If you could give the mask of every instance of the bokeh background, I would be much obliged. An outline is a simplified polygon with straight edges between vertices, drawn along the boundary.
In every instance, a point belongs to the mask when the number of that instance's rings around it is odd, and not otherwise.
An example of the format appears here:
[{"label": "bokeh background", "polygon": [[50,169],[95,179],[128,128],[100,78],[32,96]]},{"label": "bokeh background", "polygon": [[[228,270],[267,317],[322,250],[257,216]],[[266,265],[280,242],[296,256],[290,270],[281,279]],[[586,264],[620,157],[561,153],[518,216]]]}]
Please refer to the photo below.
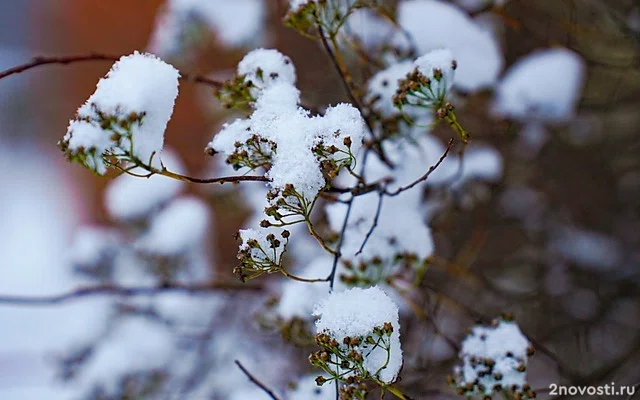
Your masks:
[{"label": "bokeh background", "polygon": [[[461,340],[465,329],[476,320],[489,320],[504,311],[513,311],[524,331],[540,346],[529,373],[534,388],[547,388],[550,382],[582,385],[611,383],[631,385],[640,382],[640,56],[639,6],[632,0],[512,0],[491,17],[499,29],[506,65],[535,49],[562,45],[581,54],[587,64],[586,80],[574,121],[525,135],[523,125],[489,117],[489,92],[470,96],[460,117],[476,139],[497,148],[505,161],[502,181],[469,189],[467,196],[451,200],[448,208],[431,223],[439,261],[426,275],[421,304],[434,322],[431,334],[406,332],[408,340],[439,341],[437,355],[426,351],[413,361],[416,373],[405,378],[406,387],[422,387],[429,396],[453,396],[444,379],[455,360],[455,349],[439,336]],[[44,66],[0,80],[0,294],[26,295],[61,293],[83,283],[63,261],[74,232],[80,225],[109,223],[102,196],[108,181],[66,161],[56,146],[70,119],[110,66],[110,62],[94,61],[75,64]],[[37,55],[69,55],[95,52],[120,55],[147,49],[162,1],[6,0],[0,2],[0,70],[20,64]],[[96,331],[102,299],[89,298],[62,305],[19,307],[0,304],[0,399],[30,399],[69,398],[71,392],[55,383],[60,376],[50,365],[86,333]],[[265,0],[267,11],[263,43],[290,56],[298,71],[298,84],[306,104],[322,105],[347,100],[331,64],[319,45],[280,24],[288,6],[275,0]],[[203,149],[228,113],[217,106],[210,88],[183,82],[165,142],[179,153],[191,175],[202,176],[214,170]],[[192,186],[187,189],[212,204],[214,233],[207,244],[218,275],[231,279],[237,243],[232,236],[247,215],[233,195]],[[227,77],[248,48],[226,49],[212,37],[201,44],[191,57],[172,60],[183,72]]]}]

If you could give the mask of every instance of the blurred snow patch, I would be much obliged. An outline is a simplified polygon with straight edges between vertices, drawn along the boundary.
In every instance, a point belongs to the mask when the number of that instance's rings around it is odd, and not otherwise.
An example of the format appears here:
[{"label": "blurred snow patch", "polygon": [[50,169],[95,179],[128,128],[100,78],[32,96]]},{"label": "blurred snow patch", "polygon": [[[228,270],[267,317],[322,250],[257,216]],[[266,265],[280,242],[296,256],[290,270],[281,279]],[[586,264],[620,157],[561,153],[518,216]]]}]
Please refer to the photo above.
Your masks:
[{"label": "blurred snow patch", "polygon": [[612,237],[602,233],[593,231],[570,227],[563,227],[556,232],[555,238],[550,245],[551,249],[553,250],[566,260],[586,269],[604,271],[608,271],[616,268],[622,259],[623,251],[621,244]]},{"label": "blurred snow patch", "polygon": [[585,62],[578,54],[563,48],[557,48],[533,52],[512,65],[496,89],[493,107],[493,112],[500,116],[512,118],[522,121],[563,122],[573,117],[576,105],[579,99],[585,72]]},{"label": "blurred snow patch", "polygon": [[461,9],[455,5],[434,0],[416,0],[412,1],[401,2],[398,7],[398,22],[412,37],[416,45],[418,54],[422,55],[434,49],[445,48],[451,49],[454,57],[457,61],[456,80],[454,86],[464,91],[474,91],[494,86],[503,67],[503,57],[499,46],[492,33],[486,30],[474,21]]}]

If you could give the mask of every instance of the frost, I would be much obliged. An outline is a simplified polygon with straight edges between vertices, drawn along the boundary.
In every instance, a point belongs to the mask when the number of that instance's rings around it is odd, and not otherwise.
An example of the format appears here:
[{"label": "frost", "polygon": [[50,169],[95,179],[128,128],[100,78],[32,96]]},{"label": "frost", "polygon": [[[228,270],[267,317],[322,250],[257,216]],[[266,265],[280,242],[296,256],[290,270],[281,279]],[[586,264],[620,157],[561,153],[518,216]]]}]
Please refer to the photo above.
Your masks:
[{"label": "frost", "polygon": [[463,394],[471,395],[476,394],[488,394],[503,389],[527,394],[526,371],[528,356],[533,355],[533,348],[527,339],[522,333],[515,322],[503,320],[499,321],[495,320],[490,326],[474,326],[470,335],[463,341],[459,356],[463,364],[455,368],[459,388],[463,390]]},{"label": "frost", "polygon": [[[130,220],[143,218],[176,196],[184,186],[183,182],[160,175],[156,175],[143,179],[131,175],[125,174],[113,180],[107,188],[105,194],[105,206],[112,217],[119,220]],[[181,162],[171,151],[164,151],[161,156],[164,164],[172,170],[179,173],[184,170]],[[134,169],[132,173],[144,173],[144,171]]]},{"label": "frost", "polygon": [[[354,348],[357,352],[362,350],[362,365],[366,373],[383,382],[390,383],[396,380],[402,364],[402,353],[399,335],[399,323],[398,308],[382,289],[376,287],[365,289],[355,288],[340,292],[332,292],[328,298],[318,303],[314,309],[314,315],[319,316],[316,326],[319,335],[325,335],[337,341],[341,352],[348,353],[349,349]],[[340,366],[333,365],[334,373],[348,372],[349,367],[341,371]],[[359,338],[357,345],[348,345],[344,343],[356,343],[349,340]]]},{"label": "frost", "polygon": [[202,246],[207,232],[209,217],[209,209],[203,201],[195,197],[186,196],[175,200],[151,219],[149,230],[137,243],[138,248],[153,254],[167,256],[174,256],[182,254],[188,251],[196,251]]},{"label": "frost", "polygon": [[168,56],[178,55],[189,45],[189,41],[198,41],[200,33],[197,29],[199,24],[203,24],[209,30],[214,32],[216,37],[224,46],[237,47],[258,43],[263,36],[262,32],[266,14],[265,2],[261,0],[235,0],[222,3],[218,1],[200,0],[167,0],[164,9],[158,16],[149,47],[152,52]]},{"label": "frost", "polygon": [[499,115],[512,118],[526,122],[534,120],[545,122],[564,122],[573,116],[583,83],[585,71],[585,64],[583,59],[575,53],[566,49],[557,48],[534,52],[517,61],[507,72],[497,88],[494,100],[494,112]]},{"label": "frost", "polygon": [[153,155],[161,152],[164,140],[164,133],[168,122],[172,115],[174,103],[178,93],[178,83],[179,73],[175,68],[152,55],[135,52],[128,56],[124,56],[114,64],[106,76],[98,82],[96,91],[78,110],[75,119],[71,121],[61,144],[68,157],[81,163],[100,174],[105,174],[107,166],[102,157],[113,155],[124,155],[135,157],[147,164]]},{"label": "frost", "polygon": [[456,72],[455,87],[465,91],[474,91],[492,86],[497,82],[498,76],[503,66],[503,58],[498,44],[492,34],[486,31],[469,17],[460,9],[454,5],[434,0],[416,0],[412,1],[401,2],[398,7],[398,23],[411,34],[416,44],[418,54],[424,54],[434,49],[445,48],[451,49],[456,58],[459,66]]}]

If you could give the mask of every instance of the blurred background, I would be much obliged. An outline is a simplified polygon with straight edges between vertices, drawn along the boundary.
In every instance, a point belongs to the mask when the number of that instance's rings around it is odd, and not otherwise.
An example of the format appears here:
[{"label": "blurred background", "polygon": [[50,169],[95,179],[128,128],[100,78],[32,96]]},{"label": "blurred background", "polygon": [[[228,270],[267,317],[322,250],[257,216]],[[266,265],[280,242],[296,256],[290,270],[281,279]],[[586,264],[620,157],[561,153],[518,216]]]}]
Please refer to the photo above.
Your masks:
[{"label": "blurred background", "polygon": [[[419,398],[454,396],[445,379],[455,361],[456,348],[466,329],[478,320],[487,321],[505,311],[513,311],[521,328],[539,349],[528,371],[532,387],[545,389],[551,382],[580,385],[640,383],[640,6],[632,0],[512,0],[498,8],[477,7],[477,2],[455,1],[469,15],[487,20],[502,47],[506,68],[533,50],[563,45],[581,55],[588,66],[575,118],[565,124],[541,127],[498,119],[489,113],[491,94],[485,90],[467,96],[460,118],[476,140],[497,149],[503,160],[503,175],[499,182],[470,184],[460,196],[451,196],[444,210],[431,221],[438,261],[428,270],[417,301],[433,323],[426,331],[407,328],[403,341],[421,343],[410,362],[411,373],[403,377],[402,387]],[[89,279],[70,266],[68,252],[80,226],[114,225],[106,210],[103,196],[110,179],[95,176],[80,166],[66,162],[56,145],[77,109],[93,91],[97,80],[109,70],[110,61],[91,61],[66,65],[44,65],[0,80],[0,295],[39,295],[63,293],[87,283]],[[230,294],[222,301],[203,298],[177,300],[168,307],[174,315],[191,314],[194,308],[207,309],[219,317],[199,323],[210,336],[186,335],[179,344],[174,336],[157,333],[158,327],[132,325],[115,336],[129,344],[86,365],[85,361],[116,338],[108,335],[114,300],[96,295],[62,304],[31,306],[0,305],[0,399],[103,398],[166,398],[160,392],[132,397],[118,395],[136,382],[163,381],[166,370],[155,366],[147,375],[131,375],[121,391],[105,389],[105,381],[145,368],[136,352],[146,347],[150,355],[174,345],[182,349],[193,346],[195,356],[184,359],[185,387],[197,388],[208,379],[208,390],[178,391],[173,398],[231,398],[232,389],[221,390],[224,378],[194,372],[215,368],[228,373],[239,346],[227,337],[210,346],[213,324],[228,321],[227,330],[253,336],[255,343],[271,343],[277,335],[263,333],[250,318],[268,294]],[[167,6],[164,1],[6,0],[0,2],[0,70],[27,62],[33,57],[101,53],[118,56],[150,48],[156,25]],[[288,6],[285,1],[265,0],[258,18],[232,8],[237,22],[256,21],[257,34],[243,45],[227,46],[219,32],[195,32],[189,52],[164,58],[184,72],[227,79],[244,53],[256,46],[273,47],[292,57],[304,103],[320,107],[348,99],[328,58],[318,44],[281,25]],[[219,106],[209,87],[182,81],[176,107],[165,136],[165,144],[176,151],[190,176],[214,175],[216,167],[202,150],[230,114]],[[183,190],[204,200],[212,210],[204,257],[211,261],[211,275],[231,281],[237,245],[233,235],[249,216],[240,191],[187,186]],[[267,355],[246,361],[268,380],[281,383],[305,365],[306,350],[275,344]],[[127,303],[130,313],[153,318],[150,303]],[[222,10],[235,0],[213,0]],[[244,312],[245,322],[232,321],[232,316]],[[434,133],[445,141],[449,133],[440,129]],[[357,77],[368,77],[373,72],[362,68]],[[270,362],[282,367],[276,374]],[[295,355],[298,364],[285,361]]]}]

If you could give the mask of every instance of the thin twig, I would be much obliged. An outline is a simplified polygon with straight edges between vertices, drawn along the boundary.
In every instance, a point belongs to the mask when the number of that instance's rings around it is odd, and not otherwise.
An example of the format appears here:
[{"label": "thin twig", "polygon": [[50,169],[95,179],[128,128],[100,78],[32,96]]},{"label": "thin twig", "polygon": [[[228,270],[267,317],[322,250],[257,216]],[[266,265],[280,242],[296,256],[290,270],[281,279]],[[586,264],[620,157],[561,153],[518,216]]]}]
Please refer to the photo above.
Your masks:
[{"label": "thin twig", "polygon": [[377,226],[379,218],[381,211],[383,199],[385,193],[383,189],[378,192],[379,197],[376,212],[374,217],[373,222],[362,243],[359,249],[355,254],[356,256],[362,253],[363,250],[370,237]]},{"label": "thin twig", "polygon": [[384,193],[389,196],[396,196],[401,193],[414,187],[420,183],[425,181],[441,164],[447,156],[450,151],[455,143],[455,139],[451,138],[449,142],[447,147],[445,151],[436,164],[432,165],[421,177],[409,184],[405,186],[400,187],[394,191],[390,192],[386,191]]},{"label": "thin twig", "polygon": [[322,44],[339,75],[345,89],[351,101],[361,114],[367,127],[368,133],[374,141],[376,152],[381,160],[389,167],[393,167],[393,164],[386,157],[380,143],[376,137],[369,115],[365,110],[360,98],[359,90],[356,86],[343,60],[334,37],[332,35],[330,38],[333,48],[327,39],[326,34],[319,21],[319,17],[316,14],[317,26]]},{"label": "thin twig", "polygon": [[241,364],[239,360],[235,360],[235,363],[248,378],[249,380],[261,389],[269,396],[274,400],[280,400],[278,396],[275,395],[271,389],[270,389],[264,384],[256,378]]},{"label": "thin twig", "polygon": [[200,294],[223,290],[261,290],[261,286],[251,285],[240,285],[235,283],[217,282],[193,284],[167,283],[156,286],[121,286],[113,284],[106,284],[79,288],[66,293],[55,295],[33,296],[11,295],[0,295],[0,305],[25,306],[55,305],[83,298],[95,296],[114,296],[127,297],[153,295],[170,292],[181,292],[187,294]]},{"label": "thin twig", "polygon": [[[117,61],[122,57],[118,56],[100,53],[91,53],[86,54],[67,56],[40,56],[34,57],[31,61],[8,69],[0,72],[0,80],[12,75],[21,73],[34,68],[41,66],[49,65],[53,64],[66,65],[74,63],[90,61],[109,61],[113,62]],[[223,83],[200,75],[193,75],[184,73],[180,73],[180,77],[183,81],[196,83],[205,85],[216,89],[222,87]]]},{"label": "thin twig", "polygon": [[330,291],[333,291],[335,278],[337,267],[338,262],[341,256],[341,249],[344,239],[346,229],[353,204],[353,198],[352,196],[348,203],[347,209],[344,220],[342,225],[338,243],[336,249],[334,256],[329,282],[330,282]]},{"label": "thin twig", "polygon": [[329,277],[325,278],[305,278],[289,273],[286,269],[282,268],[281,267],[280,272],[286,277],[300,282],[311,283],[325,282],[329,281]]}]

